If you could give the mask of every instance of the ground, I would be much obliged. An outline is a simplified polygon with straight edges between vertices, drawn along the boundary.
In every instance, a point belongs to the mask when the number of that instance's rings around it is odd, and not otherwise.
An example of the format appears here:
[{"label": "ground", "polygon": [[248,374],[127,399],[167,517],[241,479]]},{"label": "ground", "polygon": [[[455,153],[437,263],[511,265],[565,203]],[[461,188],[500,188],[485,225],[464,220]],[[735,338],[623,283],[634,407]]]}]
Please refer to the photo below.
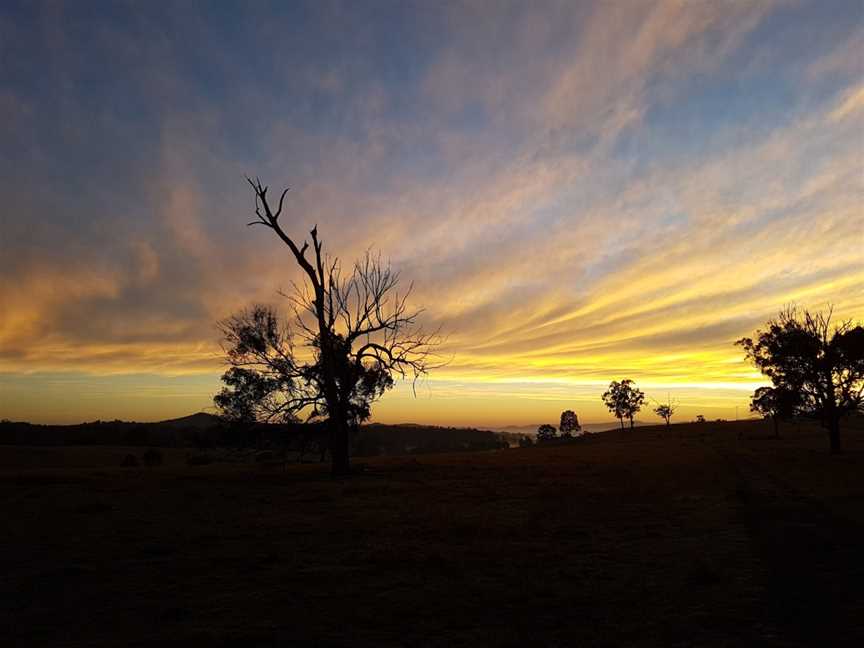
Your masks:
[{"label": "ground", "polygon": [[0,448],[0,491],[4,521],[0,571],[0,633],[16,645],[88,645],[435,646],[518,645],[765,646],[864,646],[864,433],[847,432],[845,455],[829,456],[824,434],[816,429],[788,426],[781,440],[772,439],[770,427],[762,422],[688,425],[601,434],[571,445],[460,454],[364,460],[367,470],[347,481],[332,481],[322,466],[185,465],[184,451],[168,451],[164,467],[119,468],[127,448]]}]

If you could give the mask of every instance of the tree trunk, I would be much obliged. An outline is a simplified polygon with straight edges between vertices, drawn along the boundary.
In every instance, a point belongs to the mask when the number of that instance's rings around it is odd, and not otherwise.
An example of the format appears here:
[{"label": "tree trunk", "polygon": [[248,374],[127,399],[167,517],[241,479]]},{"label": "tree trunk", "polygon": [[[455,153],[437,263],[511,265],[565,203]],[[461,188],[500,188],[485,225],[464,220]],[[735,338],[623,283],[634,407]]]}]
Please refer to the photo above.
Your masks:
[{"label": "tree trunk", "polygon": [[316,308],[319,320],[319,333],[321,361],[324,371],[324,392],[329,414],[331,463],[331,476],[336,477],[344,477],[350,475],[350,437],[345,409],[342,404],[340,391],[337,382],[331,332],[326,325],[323,312],[320,305],[324,303],[323,292],[316,298]]},{"label": "tree trunk", "polygon": [[630,429],[633,430],[634,426],[634,419],[632,415],[629,417],[630,423]]},{"label": "tree trunk", "polygon": [[623,416],[618,418],[620,419],[619,420],[622,432],[624,429]]},{"label": "tree trunk", "polygon": [[341,420],[333,421],[331,449],[332,467],[331,473],[333,477],[344,477],[350,475],[350,436],[348,426]]},{"label": "tree trunk", "polygon": [[830,449],[831,454],[838,454],[842,452],[840,437],[840,413],[837,403],[835,392],[832,372],[829,366],[825,368],[825,391],[824,412],[823,416],[827,423],[828,428]]}]

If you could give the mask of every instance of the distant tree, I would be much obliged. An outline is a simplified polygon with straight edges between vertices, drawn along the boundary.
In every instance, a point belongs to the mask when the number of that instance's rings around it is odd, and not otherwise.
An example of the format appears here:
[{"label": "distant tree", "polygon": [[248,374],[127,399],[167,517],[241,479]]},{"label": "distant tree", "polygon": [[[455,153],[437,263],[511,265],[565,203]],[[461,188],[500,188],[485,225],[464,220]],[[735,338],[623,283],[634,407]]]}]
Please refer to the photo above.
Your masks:
[{"label": "distant tree", "polygon": [[760,414],[765,418],[772,420],[775,437],[779,439],[779,420],[793,416],[798,405],[798,394],[781,388],[764,386],[756,389],[751,399],[750,411]]},{"label": "distant tree", "polygon": [[521,436],[518,441],[518,445],[523,448],[526,447],[533,447],[534,443],[529,436]]},{"label": "distant tree", "polygon": [[678,405],[670,401],[666,403],[657,403],[657,406],[653,410],[656,415],[664,420],[666,424],[667,431],[669,430],[671,423],[671,418],[675,413]]},{"label": "distant tree", "polygon": [[570,437],[578,433],[581,429],[576,413],[571,410],[567,410],[561,413],[559,429],[562,437]]},{"label": "distant tree", "polygon": [[701,415],[697,415],[696,420],[697,423],[706,423],[706,419],[703,415],[699,414]]},{"label": "distant tree", "polygon": [[272,312],[260,306],[222,323],[228,345],[227,354],[231,369],[223,376],[229,389],[218,396],[217,405],[230,415],[246,417],[257,413],[287,421],[302,415],[308,419],[325,418],[330,428],[332,471],[336,476],[350,474],[350,443],[359,422],[369,418],[371,404],[394,384],[394,377],[419,378],[433,367],[434,348],[440,340],[436,333],[425,333],[417,322],[421,311],[410,309],[408,304],[411,288],[398,292],[399,275],[370,253],[344,275],[338,259],[327,257],[315,226],[310,231],[311,242],[296,240],[283,229],[280,218],[287,189],[282,192],[277,206],[270,206],[266,185],[249,179],[255,198],[255,219],[248,225],[260,225],[272,231],[288,248],[304,279],[289,298],[293,307],[295,326],[312,359],[299,362],[294,354],[291,330],[280,325]]},{"label": "distant tree", "polygon": [[537,441],[547,441],[556,438],[556,429],[553,425],[547,424],[543,424],[538,427],[537,434]]},{"label": "distant tree", "polygon": [[634,426],[634,415],[640,411],[645,397],[644,393],[636,387],[633,381],[629,379],[619,381],[612,381],[607,391],[603,393],[602,398],[608,409],[619,419],[622,431],[624,427],[623,418],[629,418],[631,430]]},{"label": "distant tree", "polygon": [[782,310],[777,318],[768,321],[766,329],[756,331],[754,338],[743,338],[736,343],[744,348],[746,355],[763,374],[770,378],[774,387],[797,395],[795,413],[818,418],[827,430],[831,453],[841,453],[840,421],[845,414],[861,410],[864,399],[864,327],[848,319],[832,326],[831,322],[833,307],[824,313],[799,310],[793,305]]}]

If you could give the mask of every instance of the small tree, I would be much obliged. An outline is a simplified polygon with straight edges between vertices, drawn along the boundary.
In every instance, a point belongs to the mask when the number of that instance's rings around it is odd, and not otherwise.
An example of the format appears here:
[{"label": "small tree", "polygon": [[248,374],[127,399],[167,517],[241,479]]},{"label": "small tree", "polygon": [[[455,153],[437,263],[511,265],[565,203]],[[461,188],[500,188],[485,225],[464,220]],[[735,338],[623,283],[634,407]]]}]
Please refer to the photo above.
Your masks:
[{"label": "small tree", "polygon": [[529,447],[533,447],[534,443],[529,436],[521,436],[518,441],[518,446],[522,448]]},{"label": "small tree", "polygon": [[623,418],[629,418],[631,430],[634,426],[634,415],[640,411],[645,398],[644,392],[635,387],[633,380],[625,379],[619,382],[612,381],[607,391],[603,393],[602,398],[608,409],[619,419],[622,431],[624,429]]},{"label": "small tree", "polygon": [[831,453],[841,452],[840,421],[845,414],[861,409],[864,398],[864,327],[847,320],[831,326],[832,308],[826,313],[814,313],[791,306],[781,311],[776,319],[769,320],[765,330],[757,330],[754,338],[743,338],[736,343],[743,347],[747,357],[762,373],[770,378],[775,388],[795,394],[797,398],[796,413],[818,418],[827,429]]},{"label": "small tree", "polygon": [[667,431],[670,429],[672,416],[674,415],[677,409],[677,404],[670,401],[666,403],[656,403],[656,406],[653,411],[656,415],[664,420],[666,424]]},{"label": "small tree", "polygon": [[799,405],[799,399],[797,394],[781,388],[764,386],[756,389],[751,399],[750,411],[760,414],[765,418],[772,420],[775,438],[779,438],[779,420],[794,415],[795,410]]},{"label": "small tree", "polygon": [[697,423],[706,423],[706,419],[705,416],[700,414],[701,415],[697,415],[696,420]]},{"label": "small tree", "polygon": [[561,413],[559,429],[562,437],[570,437],[578,433],[581,429],[576,413],[572,410],[567,410]]},{"label": "small tree", "polygon": [[552,440],[556,438],[556,430],[554,426],[549,424],[543,424],[538,427],[537,434],[537,438],[538,442],[543,441],[547,441]]}]

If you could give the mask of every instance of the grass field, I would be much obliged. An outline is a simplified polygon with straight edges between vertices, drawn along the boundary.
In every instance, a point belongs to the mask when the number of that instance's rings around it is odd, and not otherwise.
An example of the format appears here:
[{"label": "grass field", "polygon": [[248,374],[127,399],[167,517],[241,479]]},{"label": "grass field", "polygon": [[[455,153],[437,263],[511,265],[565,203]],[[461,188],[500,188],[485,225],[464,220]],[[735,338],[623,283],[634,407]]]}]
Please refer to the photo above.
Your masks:
[{"label": "grass field", "polygon": [[324,466],[184,465],[184,451],[170,451],[162,468],[118,468],[128,448],[0,448],[0,494],[4,521],[0,557],[3,645],[246,645],[279,646],[468,645],[864,646],[864,432],[845,432],[846,454],[831,457],[821,430],[789,427],[777,441],[764,423],[744,422],[649,428],[600,434],[571,445],[460,454],[364,460],[367,470],[348,481],[331,481]]}]

